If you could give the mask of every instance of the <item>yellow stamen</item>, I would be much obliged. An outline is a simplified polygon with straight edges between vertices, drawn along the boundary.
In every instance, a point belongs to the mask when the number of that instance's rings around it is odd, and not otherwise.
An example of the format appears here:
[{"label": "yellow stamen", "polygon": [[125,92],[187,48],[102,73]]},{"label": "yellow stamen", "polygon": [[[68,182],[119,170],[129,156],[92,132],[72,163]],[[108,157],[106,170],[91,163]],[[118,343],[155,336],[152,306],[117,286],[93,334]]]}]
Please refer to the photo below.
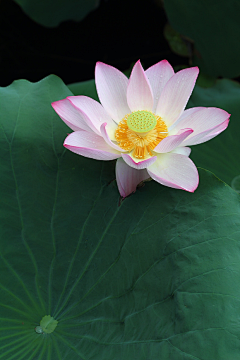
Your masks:
[{"label": "yellow stamen", "polygon": [[132,113],[125,116],[118,125],[118,127],[115,133],[115,137],[118,144],[123,150],[132,151],[132,156],[138,159],[144,159],[148,156],[152,156],[154,155],[152,150],[160,143],[160,141],[168,135],[168,129],[164,121],[158,116],[148,111],[137,111]]}]

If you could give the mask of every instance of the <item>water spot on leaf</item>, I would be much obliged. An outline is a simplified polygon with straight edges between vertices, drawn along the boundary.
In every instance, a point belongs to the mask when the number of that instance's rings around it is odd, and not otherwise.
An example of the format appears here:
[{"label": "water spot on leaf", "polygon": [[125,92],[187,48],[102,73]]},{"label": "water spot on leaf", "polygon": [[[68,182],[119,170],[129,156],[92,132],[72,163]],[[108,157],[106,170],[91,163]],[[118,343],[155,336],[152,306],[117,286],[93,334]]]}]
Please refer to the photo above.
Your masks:
[{"label": "water spot on leaf", "polygon": [[231,183],[231,187],[236,191],[239,193],[240,193],[240,175],[239,175],[235,177],[234,177]]},{"label": "water spot on leaf", "polygon": [[35,328],[35,332],[39,334],[43,334],[43,330],[41,326],[38,326]]},{"label": "water spot on leaf", "polygon": [[58,321],[54,319],[54,318],[49,315],[47,315],[43,317],[40,322],[40,326],[37,326],[35,329],[36,332],[40,334],[45,333],[50,334],[48,333],[52,333],[55,329],[58,323]]}]

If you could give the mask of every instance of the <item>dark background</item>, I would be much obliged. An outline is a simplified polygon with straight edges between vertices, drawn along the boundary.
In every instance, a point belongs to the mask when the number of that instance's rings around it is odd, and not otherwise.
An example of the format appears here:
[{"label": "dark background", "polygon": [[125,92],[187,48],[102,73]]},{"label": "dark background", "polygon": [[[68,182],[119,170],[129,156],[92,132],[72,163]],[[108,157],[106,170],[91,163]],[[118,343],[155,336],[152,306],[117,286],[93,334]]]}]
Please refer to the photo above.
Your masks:
[{"label": "dark background", "polygon": [[97,61],[101,61],[114,66],[122,71],[127,69],[139,59],[146,68],[163,59],[167,59],[172,65],[188,64],[188,58],[181,57],[173,53],[163,35],[163,29],[167,21],[164,9],[153,0],[117,0],[101,1],[100,6],[80,22],[67,21],[54,28],[46,28],[34,22],[26,15],[16,3],[10,0],[0,0],[0,86],[6,86],[16,79],[25,79],[35,82],[50,74],[58,75],[67,84],[87,80],[94,78],[94,69]]}]

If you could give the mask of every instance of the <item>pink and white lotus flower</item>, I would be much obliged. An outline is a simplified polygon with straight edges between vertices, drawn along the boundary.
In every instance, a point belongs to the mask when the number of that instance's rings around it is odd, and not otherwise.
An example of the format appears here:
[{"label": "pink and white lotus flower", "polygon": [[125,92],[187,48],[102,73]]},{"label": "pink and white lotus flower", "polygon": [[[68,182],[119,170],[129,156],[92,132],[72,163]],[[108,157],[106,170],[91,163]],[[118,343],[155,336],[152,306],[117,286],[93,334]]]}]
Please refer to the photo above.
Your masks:
[{"label": "pink and white lotus flower", "polygon": [[196,107],[184,110],[195,84],[199,71],[197,67],[188,68],[175,73],[168,61],[163,60],[144,71],[139,60],[134,66],[129,80],[125,75],[115,68],[100,62],[96,64],[95,76],[98,95],[102,104],[86,96],[70,96],[65,99],[52,103],[53,108],[65,123],[74,131],[65,139],[64,146],[68,149],[80,155],[99,160],[110,160],[117,159],[116,166],[116,178],[119,191],[122,197],[126,197],[135,190],[137,185],[142,181],[151,178],[163,185],[192,192],[197,188],[199,180],[197,169],[189,157],[191,150],[188,146],[202,143],[209,140],[225,130],[228,125],[230,115],[224,110],[217,108]]}]

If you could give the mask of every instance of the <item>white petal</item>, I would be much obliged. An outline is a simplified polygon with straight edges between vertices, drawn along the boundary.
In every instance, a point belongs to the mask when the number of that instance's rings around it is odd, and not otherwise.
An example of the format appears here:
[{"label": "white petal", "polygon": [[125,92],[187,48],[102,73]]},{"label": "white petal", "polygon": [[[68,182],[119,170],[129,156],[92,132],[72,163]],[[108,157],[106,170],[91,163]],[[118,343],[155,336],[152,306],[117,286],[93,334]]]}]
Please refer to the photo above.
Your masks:
[{"label": "white petal", "polygon": [[[229,119],[228,119],[221,124],[217,126],[210,130],[212,131],[206,135],[202,136],[197,142],[197,136],[196,138],[194,137],[191,139],[190,140],[192,141],[192,145],[194,145],[198,144],[203,143],[210,140],[218,135],[227,128],[229,123]],[[201,135],[203,134],[198,134]]]},{"label": "white petal", "polygon": [[162,91],[168,80],[174,75],[174,71],[172,67],[167,60],[163,60],[147,69],[145,72],[146,75],[149,80],[153,92],[154,102],[153,109],[153,113],[155,113],[157,104],[160,97]]},{"label": "white petal", "polygon": [[75,153],[86,157],[91,158],[98,160],[112,160],[121,157],[121,153],[112,148],[105,142],[103,138],[95,134],[84,131],[77,131],[72,133],[65,139],[64,146],[68,149]]},{"label": "white petal", "polygon": [[184,129],[177,132],[179,133],[175,135],[171,135],[163,139],[153,150],[159,153],[165,153],[170,152],[181,145],[182,143],[189,135],[193,133],[193,130],[191,129]]},{"label": "white petal", "polygon": [[129,167],[121,158],[117,160],[116,167],[116,179],[119,191],[122,197],[126,197],[127,196],[136,190],[137,185],[142,181],[147,179],[150,177],[146,169],[141,170],[137,170],[131,167]]},{"label": "white petal", "polygon": [[183,111],[182,115],[181,115],[175,123],[168,128],[168,131],[170,135],[174,135],[177,134],[178,131],[184,127],[177,125],[184,120],[187,116],[188,117],[198,111],[204,109],[204,107],[194,107]]},{"label": "white petal", "polygon": [[153,107],[153,95],[151,87],[149,81],[146,76],[141,64],[139,60],[134,66],[129,80],[129,84],[127,90],[127,101],[130,108],[132,112],[134,111],[143,110],[152,111]]},{"label": "white petal", "polygon": [[127,94],[128,78],[120,71],[113,67],[100,62],[96,64],[95,74],[96,86],[99,98],[103,106],[111,117],[114,120],[118,123],[126,114],[131,113],[127,103]]},{"label": "white petal", "polygon": [[180,154],[174,153],[166,153],[164,154],[159,154],[157,157],[157,161],[147,169],[150,176],[156,181],[163,185],[174,188],[178,189],[182,189],[190,192],[194,192],[198,185],[199,180],[198,173],[196,167],[192,161],[186,156]]},{"label": "white petal", "polygon": [[146,168],[155,162],[157,158],[156,156],[153,156],[143,160],[139,160],[132,157],[131,154],[126,154],[122,153],[122,157],[126,163],[128,165],[136,169],[142,169]]},{"label": "white petal", "polygon": [[108,134],[107,125],[106,123],[103,123],[100,128],[101,134],[103,138],[109,146],[110,146],[116,150],[117,150],[122,153],[123,149],[119,147],[119,146],[112,142]]},{"label": "white petal", "polygon": [[191,152],[191,148],[187,147],[186,147],[180,146],[182,147],[179,147],[173,150],[171,153],[175,153],[183,155],[188,157],[189,156]]},{"label": "white petal", "polygon": [[193,67],[186,69],[182,70],[173,75],[167,83],[162,91],[156,110],[156,114],[160,116],[166,123],[168,127],[172,125],[179,117],[182,113],[185,107],[192,92],[199,71],[197,67]]},{"label": "white petal", "polygon": [[186,141],[185,139],[184,145],[191,145],[201,143],[200,139],[214,130],[215,127],[220,125],[229,119],[230,114],[223,110],[218,108],[210,107],[212,108],[201,108],[194,112],[194,111],[188,113],[188,116],[184,116],[179,119],[179,121],[172,131],[176,132],[183,128],[190,127],[195,131]]},{"label": "white petal", "polygon": [[203,131],[203,132],[191,137],[190,139],[186,139],[183,143],[182,145],[184,146],[187,145],[195,145],[203,143],[213,138],[219,134],[227,128],[229,122],[229,118],[222,123],[221,124],[216,126],[211,129]]},{"label": "white petal", "polygon": [[101,124],[103,123],[107,123],[109,127],[109,128],[113,128],[116,124],[114,122],[100,103],[88,97],[84,96],[69,96],[67,99],[71,102],[74,107],[78,110],[85,119],[85,120],[90,128],[96,133],[100,135],[101,134],[100,129]]},{"label": "white petal", "polygon": [[56,112],[60,117],[72,130],[76,131],[81,130],[85,130],[91,132],[91,128],[87,125],[85,117],[77,110],[75,108],[72,104],[68,99],[64,99],[51,103],[52,106]]}]

